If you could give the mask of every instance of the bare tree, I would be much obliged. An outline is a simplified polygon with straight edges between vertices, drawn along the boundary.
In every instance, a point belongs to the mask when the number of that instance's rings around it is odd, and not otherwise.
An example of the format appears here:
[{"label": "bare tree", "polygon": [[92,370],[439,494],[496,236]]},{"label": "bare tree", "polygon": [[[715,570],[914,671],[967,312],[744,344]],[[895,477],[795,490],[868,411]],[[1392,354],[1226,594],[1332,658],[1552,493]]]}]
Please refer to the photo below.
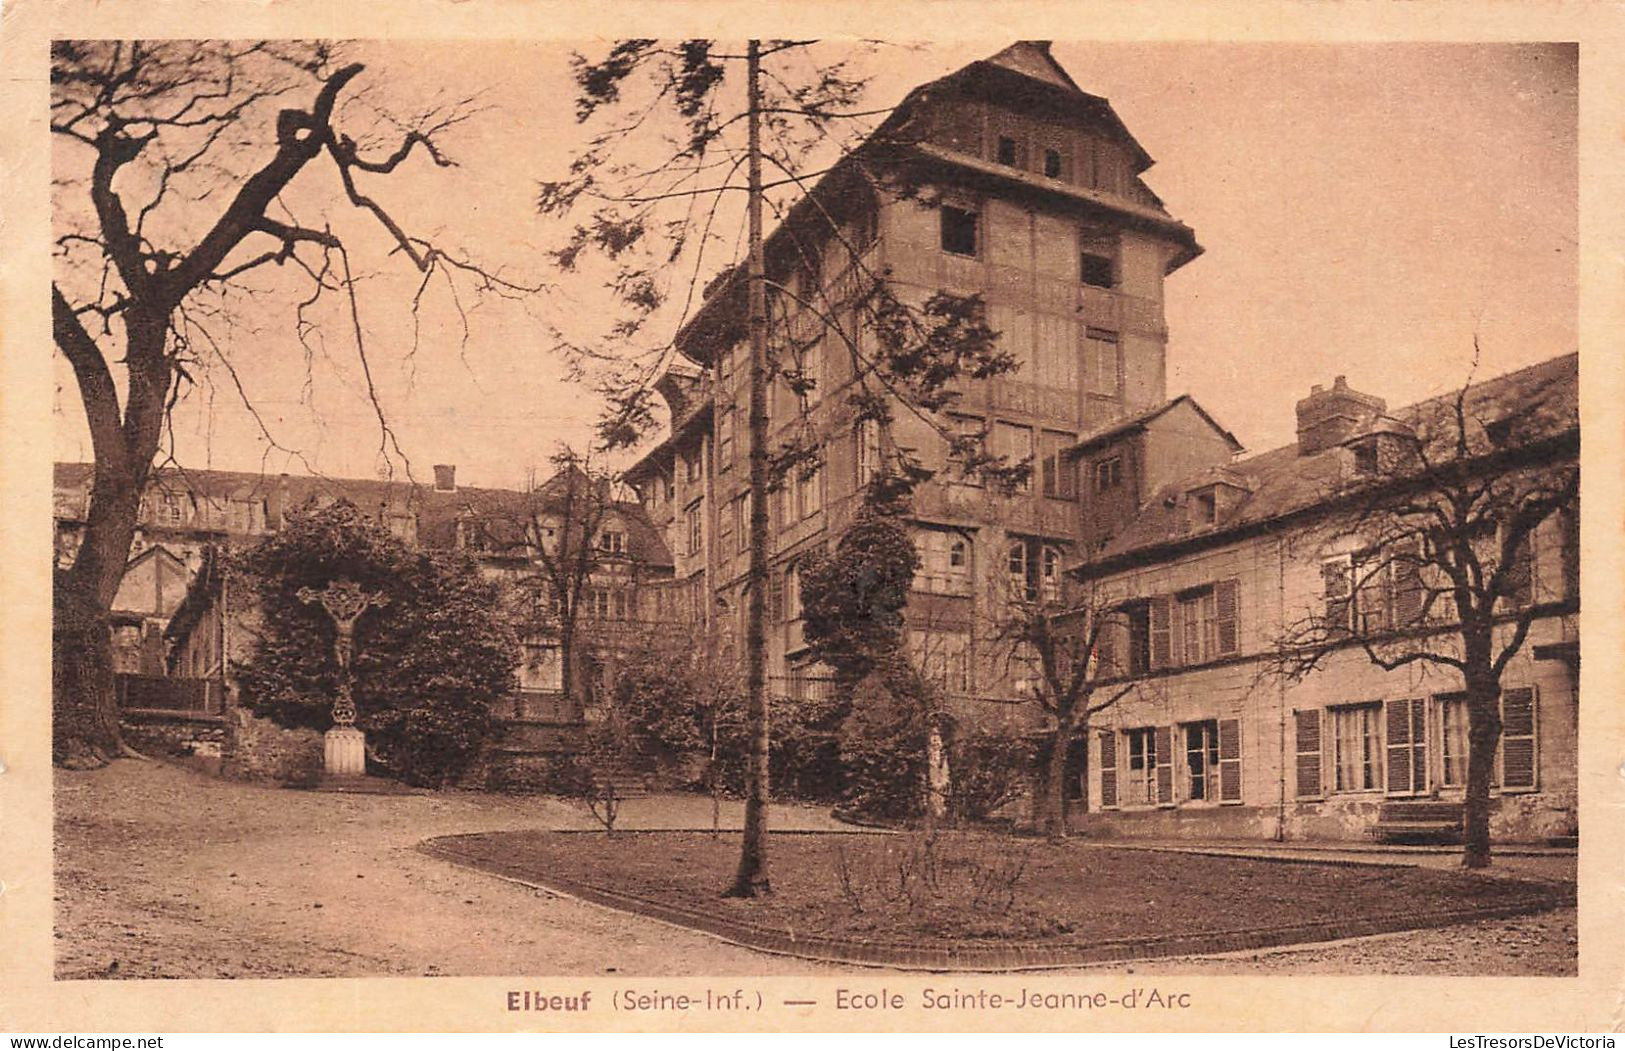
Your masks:
[{"label": "bare tree", "polygon": [[493,546],[523,553],[536,570],[519,581],[531,614],[530,631],[555,635],[559,643],[562,694],[573,702],[581,702],[582,659],[586,654],[578,644],[582,629],[615,619],[626,620],[635,597],[635,580],[607,580],[611,566],[631,566],[630,536],[616,513],[616,478],[586,455],[564,447],[552,459],[553,473],[546,481],[531,485],[517,523],[507,516],[488,517],[480,525],[494,534],[487,541]]},{"label": "bare tree", "polygon": [[1049,739],[1040,792],[1038,824],[1052,841],[1066,839],[1068,822],[1066,790],[1067,754],[1074,739],[1088,739],[1091,719],[1138,689],[1138,682],[1126,681],[1125,647],[1130,632],[1126,616],[1093,581],[1078,585],[1070,595],[1035,570],[1024,579],[1006,581],[991,606],[998,611],[988,634],[1002,654],[1004,667],[1023,679],[1022,691],[1046,718]]},{"label": "bare tree", "polygon": [[442,168],[455,165],[437,139],[476,112],[470,98],[433,111],[384,142],[375,124],[349,134],[337,127],[342,95],[364,72],[360,63],[339,64],[330,45],[222,41],[59,41],[52,46],[51,122],[57,150],[57,272],[52,291],[53,343],[73,369],[90,433],[95,467],[82,543],[71,565],[57,580],[53,633],[54,759],[59,763],[94,764],[128,751],[120,735],[114,697],[108,612],[127,562],[140,502],[171,410],[200,370],[218,365],[243,394],[238,369],[213,328],[248,296],[263,293],[245,284],[252,274],[295,270],[306,287],[295,305],[300,336],[308,335],[307,313],[326,292],[341,295],[379,423],[381,447],[400,453],[373,390],[346,245],[329,223],[301,222],[283,196],[305,171],[320,165],[336,180],[343,205],[378,225],[389,245],[423,276],[414,309],[434,275],[470,280],[478,290],[516,296],[528,290],[411,233],[365,186],[366,180],[388,176],[421,159]]},{"label": "bare tree", "polygon": [[[557,260],[574,269],[592,252],[609,261],[608,285],[627,308],[602,343],[560,337],[560,344],[610,401],[600,434],[608,446],[631,444],[653,425],[654,384],[679,348],[675,340],[639,341],[648,318],[670,301],[685,317],[702,296],[701,272],[723,231],[715,228],[727,200],[743,200],[746,262],[702,287],[744,319],[737,334],[748,347],[749,557],[745,653],[747,703],[753,744],[747,779],[745,831],[737,873],[728,894],[748,897],[771,891],[766,849],[769,739],[764,622],[767,575],[769,491],[788,472],[816,466],[816,447],[794,439],[770,450],[767,389],[776,376],[803,399],[819,385],[813,355],[832,343],[852,356],[859,418],[885,423],[897,403],[926,415],[947,403],[952,382],[962,374],[986,377],[1014,367],[985,323],[979,298],[938,293],[917,301],[898,295],[887,276],[868,268],[864,202],[876,194],[917,195],[907,164],[874,162],[904,158],[913,134],[905,125],[868,129],[880,112],[860,107],[866,82],[840,58],[821,58],[816,40],[747,41],[741,52],[709,41],[625,40],[597,62],[577,58],[578,117],[601,127],[563,179],[543,184],[542,212],[583,216]],[[763,220],[770,209],[780,220],[780,230],[766,238]],[[700,354],[720,369],[720,345]]]},{"label": "bare tree", "polygon": [[1328,498],[1325,515],[1306,540],[1323,558],[1326,587],[1324,604],[1286,627],[1273,660],[1278,673],[1298,681],[1322,666],[1330,655],[1353,648],[1385,671],[1420,665],[1460,678],[1466,694],[1469,750],[1466,784],[1464,866],[1475,869],[1490,864],[1489,794],[1502,728],[1502,675],[1521,650],[1536,619],[1555,611],[1532,592],[1532,545],[1540,525],[1561,514],[1576,515],[1579,495],[1577,378],[1572,371],[1546,369],[1535,382],[1493,380],[1419,406],[1407,419],[1389,420],[1355,447],[1356,478]]}]

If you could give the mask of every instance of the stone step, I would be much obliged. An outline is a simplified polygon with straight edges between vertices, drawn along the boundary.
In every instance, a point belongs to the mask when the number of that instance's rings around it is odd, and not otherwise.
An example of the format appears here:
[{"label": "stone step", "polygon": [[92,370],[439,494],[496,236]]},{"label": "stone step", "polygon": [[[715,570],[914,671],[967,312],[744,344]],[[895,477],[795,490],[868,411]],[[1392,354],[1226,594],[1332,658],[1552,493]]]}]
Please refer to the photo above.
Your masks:
[{"label": "stone step", "polygon": [[1384,801],[1379,811],[1379,823],[1440,822],[1460,824],[1463,820],[1464,806],[1458,802],[1429,800]]},{"label": "stone step", "polygon": [[1375,839],[1386,842],[1410,842],[1455,843],[1460,842],[1462,829],[1459,821],[1380,821],[1368,830]]}]

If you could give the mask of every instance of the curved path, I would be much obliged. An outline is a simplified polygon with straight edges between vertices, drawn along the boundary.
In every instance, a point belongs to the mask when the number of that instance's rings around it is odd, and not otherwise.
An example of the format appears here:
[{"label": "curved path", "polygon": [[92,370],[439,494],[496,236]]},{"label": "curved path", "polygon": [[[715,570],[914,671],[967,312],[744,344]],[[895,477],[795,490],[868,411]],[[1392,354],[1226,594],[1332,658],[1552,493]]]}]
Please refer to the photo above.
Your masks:
[{"label": "curved path", "polygon": [[[125,761],[98,771],[57,773],[58,978],[437,975],[571,975],[834,974],[847,969],[752,951],[661,923],[533,890],[430,858],[416,848],[427,837],[459,832],[593,827],[586,814],[557,800],[457,792],[416,796],[371,796],[300,792],[222,782],[178,767]],[[1252,973],[1278,971],[1333,973],[1572,973],[1573,909],[1535,916],[1317,946],[1148,965],[1163,973]],[[661,796],[627,803],[626,828],[708,827],[710,802],[693,796]],[[842,829],[821,810],[783,805],[774,809],[778,828]],[[727,807],[724,821],[737,825],[739,807]]]}]

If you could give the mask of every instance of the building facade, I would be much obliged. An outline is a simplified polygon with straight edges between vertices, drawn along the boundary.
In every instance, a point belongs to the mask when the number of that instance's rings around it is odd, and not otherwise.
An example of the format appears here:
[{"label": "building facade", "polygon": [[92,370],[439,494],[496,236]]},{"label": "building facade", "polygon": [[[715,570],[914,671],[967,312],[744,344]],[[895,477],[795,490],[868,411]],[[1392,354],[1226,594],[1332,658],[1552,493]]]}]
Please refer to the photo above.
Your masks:
[{"label": "building facade", "polygon": [[[1384,671],[1358,640],[1375,640],[1376,648],[1460,652],[1447,598],[1429,612],[1420,606],[1428,589],[1392,563],[1363,574],[1361,524],[1341,499],[1348,491],[1376,486],[1370,507],[1388,506],[1383,489],[1419,504],[1406,471],[1379,473],[1376,453],[1384,437],[1449,407],[1454,395],[1388,414],[1382,400],[1352,390],[1340,379],[1299,402],[1297,444],[1243,459],[1213,454],[1205,467],[1189,462],[1190,441],[1171,472],[1155,453],[1166,417],[1097,437],[1075,448],[1083,484],[1113,503],[1090,520],[1092,554],[1070,569],[1074,598],[1117,613],[1104,652],[1103,696],[1132,685],[1123,699],[1094,717],[1086,776],[1090,827],[1121,835],[1300,838],[1447,836],[1459,824],[1466,783],[1467,705],[1459,672],[1420,661]],[[1492,835],[1501,840],[1543,841],[1577,834],[1576,775],[1578,708],[1578,504],[1546,517],[1532,535],[1518,585],[1499,610],[1494,645],[1504,648],[1526,613],[1529,633],[1502,673],[1501,735],[1492,791]],[[1578,469],[1577,357],[1568,355],[1467,389],[1468,426],[1494,435],[1499,421],[1525,418],[1535,409],[1555,420],[1522,470],[1543,473]],[[1282,655],[1318,620],[1348,634],[1305,674],[1292,674]],[[1216,432],[1208,444],[1215,454],[1226,444]]]},{"label": "building facade", "polygon": [[[937,676],[960,715],[1016,731],[1030,719],[1005,660],[992,652],[1009,586],[1058,594],[1063,563],[1079,551],[1078,492],[1062,455],[1086,433],[1164,400],[1166,340],[1163,279],[1199,254],[1198,244],[1139,178],[1152,161],[1104,100],[1081,91],[1040,42],[1022,42],[912,92],[875,134],[795,207],[766,241],[767,276],[775,289],[771,335],[770,447],[796,440],[815,449],[815,465],[790,469],[774,493],[770,509],[769,674],[775,689],[793,698],[819,688],[825,674],[807,654],[800,617],[798,559],[835,541],[858,507],[866,484],[888,457],[904,451],[936,474],[913,494],[914,537],[924,562],[908,607],[912,646],[932,653]],[[671,433],[627,472],[652,522],[664,531],[687,608],[726,631],[741,633],[748,554],[748,362],[742,274],[733,269],[713,282],[703,305],[677,336],[686,361],[659,384],[671,414]],[[877,345],[857,290],[882,273],[901,299],[918,304],[938,290],[983,298],[988,323],[1018,366],[1000,378],[962,381],[948,410],[922,414],[898,402],[887,425],[858,420],[854,401]],[[950,438],[974,434],[1007,463],[1031,465],[1031,479],[1014,492],[1003,492],[950,462]]]}]

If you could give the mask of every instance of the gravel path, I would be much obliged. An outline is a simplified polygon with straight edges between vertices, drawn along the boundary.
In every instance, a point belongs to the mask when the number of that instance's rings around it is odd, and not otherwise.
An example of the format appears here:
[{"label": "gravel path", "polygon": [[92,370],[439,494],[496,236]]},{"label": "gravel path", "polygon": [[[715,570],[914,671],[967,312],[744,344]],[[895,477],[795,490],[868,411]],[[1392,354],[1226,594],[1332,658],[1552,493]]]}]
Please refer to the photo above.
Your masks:
[{"label": "gravel path", "polygon": [[[96,978],[554,974],[585,975],[814,974],[839,972],[812,962],[757,953],[701,935],[547,894],[457,867],[415,851],[416,843],[432,835],[525,828],[591,828],[591,817],[559,800],[454,792],[435,795],[381,796],[301,792],[221,782],[179,767],[124,761],[98,771],[57,773],[57,977]],[[1299,949],[1150,963],[1135,969],[1167,974],[1292,972],[1297,973],[1574,974],[1575,917],[1572,908],[1538,916]],[[622,821],[629,828],[708,827],[710,802],[699,797],[662,796],[628,802]],[[842,829],[821,810],[781,805],[773,811],[776,829]],[[741,807],[728,804],[723,821],[737,827]]]}]

